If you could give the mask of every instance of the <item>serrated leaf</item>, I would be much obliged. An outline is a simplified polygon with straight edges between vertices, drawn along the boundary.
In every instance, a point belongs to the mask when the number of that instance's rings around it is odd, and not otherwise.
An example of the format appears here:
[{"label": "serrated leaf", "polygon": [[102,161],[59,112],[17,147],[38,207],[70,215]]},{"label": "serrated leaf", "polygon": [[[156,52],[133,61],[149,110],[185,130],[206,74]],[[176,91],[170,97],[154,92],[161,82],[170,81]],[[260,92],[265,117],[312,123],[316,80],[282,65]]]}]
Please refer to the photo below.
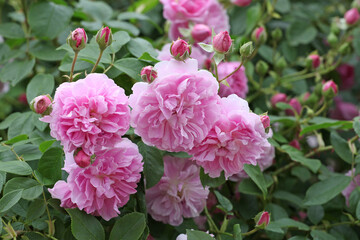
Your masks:
[{"label": "serrated leaf", "polygon": [[83,239],[92,240],[105,240],[105,233],[103,228],[99,221],[93,216],[81,211],[77,209],[66,209],[66,210],[69,214],[71,218],[71,230],[74,236],[77,240],[85,240]]},{"label": "serrated leaf", "polygon": [[[13,61],[9,61],[8,63],[3,66],[0,72],[0,78],[2,82],[11,82],[11,85],[14,86],[26,77],[32,70],[35,64],[35,59],[31,59],[33,60],[18,61],[18,60]],[[21,71],[18,70],[21,69]]]},{"label": "serrated leaf", "polygon": [[0,167],[1,171],[11,173],[18,175],[22,175],[26,176],[27,175],[31,175],[32,171],[31,167],[25,162],[17,160],[16,161],[12,161],[0,162]]},{"label": "serrated leaf", "polygon": [[348,186],[351,181],[351,178],[347,176],[343,176],[339,175],[341,176],[335,176],[316,183],[314,184],[307,190],[305,199],[304,200],[304,204],[308,206],[319,205],[321,205],[329,201],[338,195],[343,190]]},{"label": "serrated leaf", "polygon": [[17,189],[19,190],[15,190],[4,195],[3,196],[0,200],[0,213],[2,213],[8,210],[12,207],[21,199],[22,191],[21,189]]},{"label": "serrated leaf", "polygon": [[0,24],[0,35],[3,37],[13,39],[20,39],[25,37],[25,36],[24,32],[20,25],[12,22],[6,22],[8,23],[4,23]]},{"label": "serrated leaf", "polygon": [[56,140],[47,140],[49,141],[42,142],[39,146],[39,150],[44,153],[47,149],[51,147],[54,142],[56,142]]},{"label": "serrated leaf", "polygon": [[124,216],[117,220],[110,234],[110,236],[109,240],[126,239],[139,239],[142,234],[143,233],[146,226],[146,223],[144,214],[136,212],[134,212]]},{"label": "serrated leaf", "polygon": [[49,180],[53,183],[61,179],[61,170],[63,163],[63,150],[60,148],[49,148],[42,156],[38,164],[38,170],[41,174],[42,176],[43,177]]},{"label": "serrated leaf", "polygon": [[22,191],[22,198],[27,200],[31,200],[35,199],[39,196],[40,196],[43,190],[43,186],[33,179],[29,178],[21,177],[17,177],[9,180],[6,184],[4,188],[4,193],[6,193],[19,189],[23,190]]},{"label": "serrated leaf", "polygon": [[6,144],[10,145],[21,141],[29,139],[27,138],[29,137],[25,134],[21,135],[20,135],[13,138],[5,142],[5,144]]}]

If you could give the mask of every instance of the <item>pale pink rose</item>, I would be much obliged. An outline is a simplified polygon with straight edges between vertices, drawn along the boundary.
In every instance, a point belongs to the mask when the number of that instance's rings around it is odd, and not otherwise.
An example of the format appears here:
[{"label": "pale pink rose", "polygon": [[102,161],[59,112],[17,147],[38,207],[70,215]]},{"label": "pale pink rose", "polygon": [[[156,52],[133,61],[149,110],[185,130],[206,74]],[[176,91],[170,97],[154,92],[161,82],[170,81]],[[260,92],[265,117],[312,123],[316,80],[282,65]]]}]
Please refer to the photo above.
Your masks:
[{"label": "pale pink rose", "polygon": [[349,10],[345,13],[344,17],[347,23],[347,24],[351,25],[356,23],[359,20],[360,16],[359,12],[357,8],[353,8]]},{"label": "pale pink rose", "polygon": [[[209,58],[209,54],[208,54],[199,47],[200,46],[195,45],[193,47],[192,45],[191,53],[190,57],[196,59],[198,62],[198,68],[203,68],[205,64],[205,61]],[[171,44],[165,44],[159,52],[158,59],[162,61],[168,61],[172,59],[174,59],[173,58],[170,52],[170,48]]]},{"label": "pale pink rose", "polygon": [[212,4],[214,3],[214,0],[160,0],[164,7],[164,11],[163,13],[164,17],[168,20],[173,21],[202,20]]},{"label": "pale pink rose", "polygon": [[82,79],[75,82],[67,82],[62,84],[57,88],[52,106],[53,108],[52,114],[41,119],[42,121],[50,123],[51,135],[62,143],[66,152],[71,152],[78,148],[82,148],[86,154],[91,155],[95,152],[95,147],[107,146],[112,144],[120,139],[123,134],[129,129],[130,115],[130,110],[128,106],[128,99],[122,88],[118,86],[104,74],[93,73],[88,75],[85,79]]},{"label": "pale pink rose", "polygon": [[[238,71],[228,78],[226,79],[229,84],[230,88],[222,83],[220,85],[219,96],[224,97],[226,97],[232,94],[235,94],[242,98],[245,98],[248,91],[248,80],[245,73],[245,69],[243,65]],[[222,79],[235,70],[240,64],[240,62],[223,62],[218,65],[218,69],[219,79]]]},{"label": "pale pink rose", "polygon": [[[275,150],[274,146],[270,145],[265,145],[262,147],[263,151],[259,158],[257,160],[257,164],[260,168],[262,172],[263,171],[273,165],[275,157]],[[240,171],[240,172],[230,177],[230,180],[236,182],[249,177],[245,171],[243,170]],[[269,130],[268,136],[269,138],[272,137],[273,133],[271,129]]]},{"label": "pale pink rose", "polygon": [[86,168],[81,168],[76,165],[72,153],[66,154],[65,166],[64,168],[69,174],[66,182],[62,181],[58,181],[53,188],[49,190],[53,198],[57,198],[61,200],[61,206],[67,208],[77,208],[95,216],[100,216],[107,221],[112,218],[117,217],[120,212],[118,208],[123,206],[128,202],[130,195],[136,193],[137,182],[140,180],[143,167],[142,158],[138,150],[137,145],[125,138],[120,141],[112,148],[105,148],[96,153],[96,158],[93,164]]},{"label": "pale pink rose", "polygon": [[[186,14],[184,15],[181,11],[174,14],[174,11],[167,11],[170,9],[175,10],[173,9],[179,10],[176,8],[168,8],[171,2],[173,6],[176,0],[165,0],[161,2],[164,4],[164,17],[171,22],[169,33],[169,39],[175,40],[179,37],[183,37],[180,33],[179,28],[189,28],[189,23],[199,24],[203,24],[208,26],[216,32],[229,31],[230,28],[229,23],[229,19],[227,15],[226,11],[220,3],[216,0],[189,0],[177,1],[180,2],[196,2],[203,1],[204,3],[194,12],[197,14]],[[171,12],[173,14],[168,14]]]},{"label": "pale pink rose", "polygon": [[238,173],[243,169],[243,164],[249,164],[256,165],[258,160],[263,153],[265,148],[270,146],[267,140],[267,136],[259,115],[251,113],[246,101],[233,94],[227,97],[221,99],[221,104],[222,112],[219,119],[211,130],[208,135],[201,143],[197,145],[189,152],[193,157],[197,164],[203,167],[205,171],[211,177],[219,177],[223,170],[226,178]]},{"label": "pale pink rose", "polygon": [[211,29],[209,26],[202,24],[196,24],[191,31],[191,35],[194,40],[194,41],[198,42],[202,42],[209,38],[212,34]]},{"label": "pale pink rose", "polygon": [[335,109],[332,109],[330,112],[330,117],[334,119],[341,120],[351,120],[355,117],[360,115],[360,113],[359,108],[355,105],[351,103],[347,102],[344,102],[340,97],[336,97],[335,100]]},{"label": "pale pink rose", "polygon": [[176,226],[180,225],[183,221],[183,218],[191,218],[199,216],[205,206],[207,197],[209,193],[208,187],[204,188],[200,181],[200,168],[187,159],[164,156],[164,174],[160,181],[156,185],[145,192],[145,196],[148,213],[157,221]]},{"label": "pale pink rose", "polygon": [[295,115],[294,111],[295,109],[295,112],[299,115],[300,115],[302,107],[300,102],[296,98],[292,98],[288,103],[293,109],[286,109],[285,111],[286,115],[290,116],[294,116]]},{"label": "pale pink rose", "polygon": [[[349,201],[351,193],[355,190],[355,188],[360,186],[360,175],[356,175],[354,178],[346,188],[342,191],[342,195],[344,196],[346,200],[346,204],[349,205]],[[352,174],[351,170],[345,174],[347,176],[351,176]]]},{"label": "pale pink rose", "polygon": [[158,73],[158,77],[150,84],[142,82],[137,83],[132,87],[133,93],[128,100],[132,108],[131,119],[131,125],[146,144],[154,146],[160,149],[174,152],[190,150],[195,145],[199,143],[205,138],[212,127],[219,117],[219,113],[220,109],[218,92],[218,83],[211,73],[205,70],[198,70],[197,61],[194,59],[189,59],[184,62],[174,60],[159,62],[154,67]]}]

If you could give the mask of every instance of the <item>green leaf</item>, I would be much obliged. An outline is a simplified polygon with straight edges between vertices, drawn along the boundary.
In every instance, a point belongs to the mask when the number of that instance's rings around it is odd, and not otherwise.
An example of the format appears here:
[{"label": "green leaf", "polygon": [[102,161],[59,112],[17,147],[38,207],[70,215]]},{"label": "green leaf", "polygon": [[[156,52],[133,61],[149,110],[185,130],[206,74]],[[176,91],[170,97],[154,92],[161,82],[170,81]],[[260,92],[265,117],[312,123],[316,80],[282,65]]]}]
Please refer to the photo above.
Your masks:
[{"label": "green leaf", "polygon": [[279,191],[274,192],[273,197],[279,199],[288,201],[292,203],[293,203],[299,207],[302,207],[302,199],[296,195],[290,192],[285,191],[281,190],[277,190]]},{"label": "green leaf", "polygon": [[139,60],[141,60],[155,63],[159,62],[159,60],[153,57],[147,52],[143,53],[139,58]]},{"label": "green leaf", "polygon": [[360,201],[359,201],[356,208],[356,217],[359,221],[360,219]]},{"label": "green leaf", "polygon": [[38,74],[32,78],[26,89],[26,95],[28,103],[30,103],[35,97],[48,94],[51,95],[54,89],[55,81],[54,83],[54,78],[52,75],[48,74]]},{"label": "green leaf", "polygon": [[35,127],[33,119],[33,112],[24,112],[26,113],[22,113],[19,115],[17,117],[10,125],[8,131],[8,138],[10,138],[10,139],[23,134],[30,135],[33,131],[34,127]]},{"label": "green leaf", "polygon": [[10,145],[21,141],[29,139],[27,138],[29,137],[25,134],[21,135],[20,135],[13,138],[5,142],[5,144],[6,144]]},{"label": "green leaf", "polygon": [[281,13],[285,13],[289,12],[291,8],[290,1],[288,0],[278,0],[275,6],[275,10]]},{"label": "green leaf", "polygon": [[0,193],[2,190],[2,188],[6,181],[6,172],[0,171]]},{"label": "green leaf", "polygon": [[296,21],[292,23],[291,23],[289,27],[286,32],[286,36],[291,46],[297,46],[300,44],[307,44],[311,42],[316,38],[317,32],[316,28],[311,25],[311,23],[302,21]]},{"label": "green leaf", "polygon": [[134,36],[138,36],[140,34],[140,30],[134,25],[130,23],[124,21],[114,20],[109,20],[111,21],[106,21],[106,23],[110,28],[115,29],[123,30]]},{"label": "green leaf", "polygon": [[42,156],[38,164],[38,170],[42,176],[43,177],[49,180],[53,183],[61,179],[61,172],[63,156],[63,150],[60,148],[49,148]]},{"label": "green leaf", "polygon": [[323,219],[324,215],[324,208],[320,205],[313,205],[315,206],[310,206],[307,211],[307,215],[311,222],[316,225]]},{"label": "green leaf", "polygon": [[21,189],[17,189],[19,190],[15,190],[4,195],[3,196],[0,200],[0,212],[2,213],[8,210],[12,207],[21,199],[22,191]]},{"label": "green leaf", "polygon": [[310,230],[310,227],[307,225],[301,222],[299,222],[289,218],[284,218],[271,222],[270,223],[266,228],[266,230],[270,230],[272,228],[285,228],[292,227],[297,228],[297,229],[306,231]]},{"label": "green leaf", "polygon": [[310,240],[305,236],[295,236],[288,239],[289,240]]},{"label": "green leaf", "polygon": [[146,21],[152,24],[159,32],[159,33],[163,33],[163,31],[161,27],[152,20],[149,16],[136,12],[122,12],[124,13],[120,13],[117,18],[119,19],[117,20],[130,20],[134,19]]},{"label": "green leaf", "polygon": [[226,180],[224,176],[224,172],[222,171],[220,176],[216,178],[212,178],[207,174],[205,173],[203,168],[200,168],[200,179],[203,187],[205,188],[207,186],[215,188],[218,187],[224,183],[225,183]]},{"label": "green leaf", "polygon": [[38,59],[46,61],[59,61],[63,59],[66,53],[66,51],[62,50],[57,50],[56,47],[47,42],[39,41],[39,42],[29,49],[30,53]]},{"label": "green leaf", "polygon": [[283,102],[280,102],[276,104],[276,107],[282,110],[291,109],[293,109],[291,105],[288,104]]},{"label": "green leaf", "polygon": [[30,166],[25,162],[17,160],[16,161],[12,161],[0,162],[0,167],[1,171],[2,171],[19,175],[24,175],[24,176],[32,174],[32,170]]},{"label": "green leaf", "polygon": [[210,53],[214,52],[214,50],[212,46],[213,45],[202,43],[198,43],[201,48],[205,51]]},{"label": "green leaf", "polygon": [[146,40],[142,38],[133,38],[126,45],[129,52],[133,55],[138,58],[142,56],[145,52],[149,53],[151,56],[155,58],[158,54],[157,53],[151,44],[151,43]]},{"label": "green leaf", "polygon": [[69,214],[71,218],[71,229],[74,236],[77,240],[85,240],[83,239],[92,240],[105,240],[105,233],[103,228],[99,221],[93,216],[87,214],[77,209],[66,209],[66,210]]},{"label": "green leaf", "polygon": [[131,39],[128,33],[124,31],[119,31],[114,34],[113,35],[113,40],[112,44],[106,49],[109,49],[111,53],[115,53],[119,51],[124,45],[128,43]]},{"label": "green leaf", "polygon": [[311,232],[311,236],[312,236],[314,240],[337,240],[336,238],[329,234],[323,231],[317,230],[312,230]]},{"label": "green leaf", "polygon": [[262,192],[264,197],[266,197],[267,193],[266,182],[262,173],[259,167],[260,166],[254,166],[249,164],[245,164],[244,166],[244,170],[259,188]]},{"label": "green leaf", "polygon": [[239,224],[235,224],[233,227],[233,236],[234,240],[242,240],[241,228]]},{"label": "green leaf", "polygon": [[3,37],[13,39],[20,39],[25,37],[23,30],[20,25],[16,24],[17,23],[7,22],[9,23],[4,23],[0,24],[0,35]]},{"label": "green leaf", "polygon": [[28,20],[32,31],[36,36],[40,38],[53,39],[57,37],[69,24],[69,22],[73,14],[73,10],[69,7],[63,5],[59,5],[52,2],[37,2],[39,3],[32,4],[29,11],[28,16]]},{"label": "green leaf", "polygon": [[22,114],[18,112],[16,112],[11,114],[8,117],[0,123],[0,129],[5,129],[9,127],[15,119],[16,119]]},{"label": "green leaf", "polygon": [[29,178],[21,177],[17,177],[9,180],[6,184],[4,188],[4,193],[6,193],[19,189],[23,190],[22,193],[22,198],[27,200],[31,200],[35,199],[39,196],[40,196],[43,190],[43,186],[33,179]]},{"label": "green leaf", "polygon": [[338,175],[324,180],[316,183],[314,184],[307,190],[305,199],[304,200],[304,204],[308,206],[316,205],[320,205],[325,203],[329,201],[339,194],[343,190],[348,186],[351,181],[351,178],[347,176]]},{"label": "green leaf", "polygon": [[217,65],[219,65],[219,64],[224,58],[225,56],[226,55],[221,53],[215,52],[214,56],[214,60]]},{"label": "green leaf", "polygon": [[114,67],[123,72],[129,76],[137,81],[141,81],[140,73],[142,68],[148,65],[143,62],[142,62],[135,58],[123,58],[114,62]]},{"label": "green leaf", "polygon": [[258,21],[261,17],[261,6],[258,2],[257,4],[249,8],[246,13],[246,30],[245,35],[249,34],[255,28]]},{"label": "green leaf", "polygon": [[187,230],[189,229],[186,230],[187,240],[214,240],[214,238],[213,238],[208,234],[204,232],[195,230]]},{"label": "green leaf", "polygon": [[230,202],[228,198],[224,197],[222,194],[217,191],[214,191],[215,194],[220,204],[225,210],[229,212],[232,211],[233,207],[232,203]]},{"label": "green leaf", "polygon": [[103,22],[110,19],[111,18],[113,13],[112,9],[107,3],[99,1],[94,1],[82,0],[78,3],[77,7],[81,9],[82,9],[82,11],[86,13],[93,18],[98,21]]},{"label": "green leaf", "polygon": [[261,196],[262,194],[262,192],[260,190],[252,180],[247,178],[242,180],[239,185],[239,192],[243,193],[257,196]]},{"label": "green leaf", "polygon": [[352,162],[352,154],[349,148],[347,141],[345,140],[341,137],[334,131],[332,131],[330,136],[330,140],[333,147],[338,156],[346,162],[351,164]]},{"label": "green leaf", "polygon": [[338,121],[330,120],[332,121],[320,123],[305,127],[301,130],[300,135],[301,136],[307,133],[311,132],[315,130],[323,129],[327,129],[331,127],[341,127],[350,123],[349,121]]},{"label": "green leaf", "polygon": [[360,137],[360,117],[355,117],[353,121],[353,127],[358,136]]},{"label": "green leaf", "polygon": [[46,207],[45,203],[43,199],[35,199],[30,205],[27,211],[26,218],[31,221],[35,220],[43,215],[45,211]]},{"label": "green leaf", "polygon": [[150,188],[156,185],[160,180],[164,173],[164,170],[163,155],[161,151],[154,147],[149,146],[142,142],[138,142],[139,151],[143,157],[144,165],[144,173],[146,181],[146,188]]},{"label": "green leaf", "polygon": [[31,59],[33,60],[18,61],[14,60],[16,61],[9,62],[1,69],[0,74],[0,80],[3,82],[10,82],[14,86],[26,77],[32,70],[35,64],[35,59]]},{"label": "green leaf", "polygon": [[110,234],[110,236],[109,240],[126,239],[135,239],[133,240],[139,239],[142,234],[143,233],[146,226],[146,224],[145,215],[141,213],[135,212],[134,212],[124,216],[117,220]]},{"label": "green leaf", "polygon": [[303,182],[305,182],[311,178],[311,174],[309,170],[306,168],[302,166],[298,166],[291,169],[291,174],[297,177],[298,178]]},{"label": "green leaf", "polygon": [[45,151],[51,147],[54,142],[56,142],[56,140],[47,140],[49,141],[42,142],[39,146],[39,150],[44,153]]},{"label": "green leaf", "polygon": [[304,156],[302,152],[295,148],[291,146],[287,145],[284,145],[280,147],[288,154],[292,160],[298,162],[307,167],[313,172],[316,173],[319,169],[321,165],[321,164],[320,160],[307,158]]}]

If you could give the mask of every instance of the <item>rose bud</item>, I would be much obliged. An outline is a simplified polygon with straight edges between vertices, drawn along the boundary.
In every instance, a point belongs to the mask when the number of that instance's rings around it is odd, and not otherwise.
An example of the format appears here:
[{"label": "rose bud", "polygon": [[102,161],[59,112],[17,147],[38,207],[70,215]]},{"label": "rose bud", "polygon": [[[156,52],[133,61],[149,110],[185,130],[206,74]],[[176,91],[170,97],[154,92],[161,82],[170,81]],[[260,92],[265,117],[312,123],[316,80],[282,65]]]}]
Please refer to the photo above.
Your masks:
[{"label": "rose bud", "polygon": [[227,31],[223,31],[214,36],[213,41],[213,47],[216,52],[222,53],[226,53],[229,51],[232,44],[232,41],[230,36],[228,32]]},{"label": "rose bud", "polygon": [[348,25],[352,25],[354,24],[359,20],[360,16],[359,12],[357,8],[353,8],[349,10],[345,13],[344,17],[346,21],[346,22]]},{"label": "rose bud", "polygon": [[74,158],[74,159],[76,163],[79,167],[84,168],[90,165],[91,163],[91,156],[87,155],[82,149],[77,152],[77,154],[75,151]]},{"label": "rose bud", "polygon": [[323,94],[326,98],[331,99],[338,93],[338,89],[337,85],[332,81],[334,80],[330,80],[330,81],[325,82],[322,88],[322,90]]},{"label": "rose bud", "polygon": [[85,48],[87,41],[87,36],[85,30],[82,28],[77,28],[68,36],[67,41],[67,42],[76,53],[84,48]]},{"label": "rose bud", "polygon": [[240,47],[240,55],[245,58],[247,58],[251,56],[254,50],[252,41],[248,42],[244,44]]},{"label": "rose bud", "polygon": [[33,99],[30,103],[30,107],[35,113],[43,115],[48,115],[50,114],[52,109],[51,108],[52,100],[50,96],[48,95],[42,95]]},{"label": "rose bud", "polygon": [[298,115],[300,115],[302,106],[301,105],[299,101],[295,98],[292,98],[289,102],[288,104],[291,106],[292,106],[293,109],[286,109],[285,112],[288,116],[293,116],[295,115],[294,113],[294,109],[295,111]]},{"label": "rose bud", "polygon": [[256,227],[263,228],[264,228],[269,224],[270,220],[270,214],[268,212],[264,211],[260,213],[255,217],[256,225]]},{"label": "rose bud", "polygon": [[102,50],[106,49],[110,44],[111,46],[113,35],[112,37],[111,29],[110,29],[107,27],[103,27],[103,28],[99,30],[96,36],[96,41],[98,44],[101,50]]},{"label": "rose bud", "polygon": [[231,0],[231,3],[238,6],[243,7],[247,6],[251,4],[252,0]]},{"label": "rose bud", "polygon": [[170,52],[173,57],[177,60],[179,61],[183,61],[190,57],[191,53],[191,46],[185,41],[181,39],[179,39],[175,41],[174,40],[170,47]]},{"label": "rose bud", "polygon": [[271,99],[271,103],[273,107],[277,107],[276,106],[277,103],[282,102],[286,103],[287,101],[287,95],[283,93],[278,93],[274,95]]},{"label": "rose bud", "polygon": [[150,83],[154,81],[157,77],[157,73],[155,69],[151,66],[148,66],[144,67],[141,71],[141,77],[143,81]]},{"label": "rose bud", "polygon": [[265,62],[261,60],[259,61],[258,61],[255,67],[256,72],[261,76],[264,77],[268,71],[269,69],[269,65]]},{"label": "rose bud", "polygon": [[309,55],[307,61],[307,65],[313,67],[311,68],[315,68],[314,69],[319,67],[321,63],[320,56],[316,54],[311,54],[313,55]]},{"label": "rose bud", "polygon": [[298,140],[295,139],[293,140],[288,144],[291,146],[299,150],[301,150],[301,148],[300,144]]},{"label": "rose bud", "polygon": [[252,34],[252,39],[257,45],[265,43],[267,39],[267,35],[266,31],[264,27],[259,27],[255,29]]},{"label": "rose bud", "polygon": [[195,42],[202,42],[212,35],[212,33],[210,27],[206,25],[202,24],[196,24],[193,28],[191,32],[191,35]]},{"label": "rose bud", "polygon": [[266,129],[270,127],[270,119],[268,115],[260,115],[260,119],[264,127],[264,129]]}]

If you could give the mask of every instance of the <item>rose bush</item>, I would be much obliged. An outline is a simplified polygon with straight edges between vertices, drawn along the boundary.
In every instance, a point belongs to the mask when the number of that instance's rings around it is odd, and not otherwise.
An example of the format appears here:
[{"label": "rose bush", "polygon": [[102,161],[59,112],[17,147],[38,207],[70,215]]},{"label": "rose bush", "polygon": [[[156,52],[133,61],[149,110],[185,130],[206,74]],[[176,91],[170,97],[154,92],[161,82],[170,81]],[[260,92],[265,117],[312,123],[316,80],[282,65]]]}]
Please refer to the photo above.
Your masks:
[{"label": "rose bush", "polygon": [[360,0],[329,1],[267,0],[210,0],[36,1],[0,1],[0,235],[2,239],[115,240],[187,239],[192,240],[288,239],[355,240],[360,238],[360,113],[359,108]]}]

